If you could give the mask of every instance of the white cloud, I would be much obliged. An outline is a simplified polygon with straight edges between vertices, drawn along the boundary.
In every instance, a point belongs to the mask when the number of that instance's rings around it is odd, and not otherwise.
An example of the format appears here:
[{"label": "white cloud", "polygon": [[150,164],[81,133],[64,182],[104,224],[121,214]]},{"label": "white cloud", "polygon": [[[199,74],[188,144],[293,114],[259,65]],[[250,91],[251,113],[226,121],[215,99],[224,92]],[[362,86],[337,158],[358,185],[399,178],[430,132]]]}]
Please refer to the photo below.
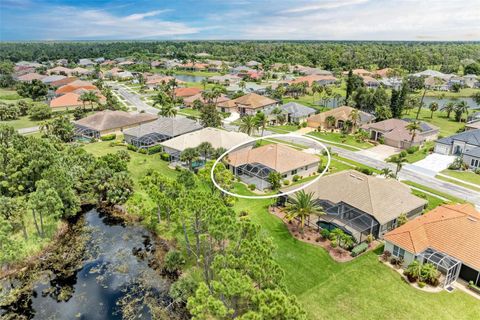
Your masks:
[{"label": "white cloud", "polygon": [[328,0],[326,1],[315,1],[315,3],[302,6],[296,7],[282,11],[282,13],[297,13],[302,12],[319,10],[326,9],[333,9],[342,7],[346,6],[355,5],[367,2],[370,0]]},{"label": "white cloud", "polygon": [[168,38],[198,33],[201,29],[189,26],[185,23],[170,21],[159,18],[155,16],[170,10],[158,10],[132,14],[125,16],[114,15],[103,10],[86,10],[74,7],[66,6],[61,7],[50,7],[48,14],[43,13],[37,14],[29,18],[36,22],[38,28],[42,33],[45,38],[54,39],[133,39],[158,38],[163,37]]}]

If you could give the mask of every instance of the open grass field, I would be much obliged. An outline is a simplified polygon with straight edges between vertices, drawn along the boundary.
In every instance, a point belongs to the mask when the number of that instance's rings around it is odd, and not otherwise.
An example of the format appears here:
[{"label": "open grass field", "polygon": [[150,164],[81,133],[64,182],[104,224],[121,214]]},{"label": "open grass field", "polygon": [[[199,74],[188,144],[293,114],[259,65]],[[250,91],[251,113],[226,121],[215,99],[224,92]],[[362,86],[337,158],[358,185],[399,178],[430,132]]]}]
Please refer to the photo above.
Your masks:
[{"label": "open grass field", "polygon": [[27,116],[21,116],[23,117],[19,117],[19,119],[7,121],[0,121],[0,124],[6,124],[11,126],[18,130],[18,129],[32,127],[38,126],[41,121],[36,121],[32,120]]},{"label": "open grass field", "polygon": [[[424,121],[433,125],[440,128],[440,136],[446,137],[454,134],[460,129],[464,127],[464,124],[454,120],[454,115],[452,114],[450,115],[450,119],[448,119],[445,112],[439,111],[434,112],[432,119],[431,116],[431,110],[424,108],[420,111],[419,120]],[[408,114],[406,114],[402,117],[407,118],[415,118],[417,110],[413,110]]]},{"label": "open grass field", "polygon": [[260,224],[266,235],[271,237],[277,248],[275,252],[276,259],[286,273],[286,285],[290,292],[296,295],[298,299],[308,314],[308,319],[473,319],[480,311],[480,305],[476,299],[464,293],[457,291],[453,293],[442,292],[434,294],[421,292],[402,281],[399,274],[393,270],[378,262],[377,256],[381,251],[367,253],[350,262],[344,263],[338,263],[331,259],[327,252],[322,248],[296,240],[290,234],[280,219],[268,213],[267,208],[270,202],[266,200],[242,200],[235,205],[236,210],[249,210],[252,220]]}]

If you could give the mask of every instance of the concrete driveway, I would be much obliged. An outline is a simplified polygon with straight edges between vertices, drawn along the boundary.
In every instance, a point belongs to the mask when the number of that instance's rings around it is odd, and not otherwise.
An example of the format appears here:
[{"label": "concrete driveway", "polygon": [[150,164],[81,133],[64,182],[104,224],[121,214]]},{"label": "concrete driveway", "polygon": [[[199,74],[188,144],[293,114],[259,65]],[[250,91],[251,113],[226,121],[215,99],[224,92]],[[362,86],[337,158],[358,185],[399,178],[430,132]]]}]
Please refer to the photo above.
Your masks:
[{"label": "concrete driveway", "polygon": [[432,176],[434,176],[441,171],[448,168],[448,167],[454,160],[456,156],[445,155],[434,153],[432,153],[425,158],[417,162],[404,166],[407,168],[414,171]]},{"label": "concrete driveway", "polygon": [[382,160],[382,161],[389,157],[402,151],[401,149],[385,145],[378,145],[376,146],[365,150],[357,151],[356,153],[378,160]]}]

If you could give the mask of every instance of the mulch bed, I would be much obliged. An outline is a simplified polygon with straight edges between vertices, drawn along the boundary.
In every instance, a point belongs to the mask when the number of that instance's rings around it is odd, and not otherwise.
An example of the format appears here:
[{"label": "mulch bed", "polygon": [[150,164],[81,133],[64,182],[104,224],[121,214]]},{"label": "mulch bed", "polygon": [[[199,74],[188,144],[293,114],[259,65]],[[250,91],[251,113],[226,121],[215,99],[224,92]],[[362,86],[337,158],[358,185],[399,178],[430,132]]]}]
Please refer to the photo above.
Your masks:
[{"label": "mulch bed", "polygon": [[[331,245],[331,241],[322,237],[319,233],[317,228],[305,226],[303,235],[300,233],[299,226],[295,221],[289,221],[285,218],[285,214],[278,208],[274,207],[270,207],[269,212],[273,214],[283,221],[292,236],[296,239],[300,241],[312,244],[324,248],[335,261],[340,262],[345,262],[350,261],[354,259],[351,255],[349,251],[337,246],[334,249]],[[380,242],[374,241],[370,245],[366,252],[374,249]]]}]

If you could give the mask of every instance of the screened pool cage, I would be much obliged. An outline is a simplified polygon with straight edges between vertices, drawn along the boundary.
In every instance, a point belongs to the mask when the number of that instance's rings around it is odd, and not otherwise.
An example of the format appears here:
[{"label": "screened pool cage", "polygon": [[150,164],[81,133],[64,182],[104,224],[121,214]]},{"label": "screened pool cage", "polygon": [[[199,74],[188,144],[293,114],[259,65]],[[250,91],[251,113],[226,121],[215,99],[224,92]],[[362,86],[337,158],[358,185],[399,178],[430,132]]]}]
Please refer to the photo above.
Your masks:
[{"label": "screened pool cage", "polygon": [[85,126],[83,126],[76,124],[75,127],[75,137],[80,138],[89,138],[89,139],[93,138],[98,139],[100,136],[100,132],[98,131]]},{"label": "screened pool cage", "polygon": [[153,132],[155,133],[150,133],[142,136],[140,137],[135,137],[131,139],[130,143],[136,147],[139,148],[146,148],[154,146],[158,144],[171,138],[171,136]]},{"label": "screened pool cage", "polygon": [[422,263],[430,263],[434,265],[437,269],[439,271],[445,275],[445,279],[443,285],[445,287],[449,286],[449,285],[457,280],[460,273],[461,267],[461,262],[445,253],[443,253],[432,248],[428,248],[420,254],[416,259]]},{"label": "screened pool cage", "polygon": [[266,189],[270,187],[270,183],[268,182],[268,178],[271,172],[276,172],[273,169],[262,164],[258,163],[247,163],[234,168],[234,174],[239,177],[242,181],[248,185],[254,184],[258,190],[262,190]]}]

